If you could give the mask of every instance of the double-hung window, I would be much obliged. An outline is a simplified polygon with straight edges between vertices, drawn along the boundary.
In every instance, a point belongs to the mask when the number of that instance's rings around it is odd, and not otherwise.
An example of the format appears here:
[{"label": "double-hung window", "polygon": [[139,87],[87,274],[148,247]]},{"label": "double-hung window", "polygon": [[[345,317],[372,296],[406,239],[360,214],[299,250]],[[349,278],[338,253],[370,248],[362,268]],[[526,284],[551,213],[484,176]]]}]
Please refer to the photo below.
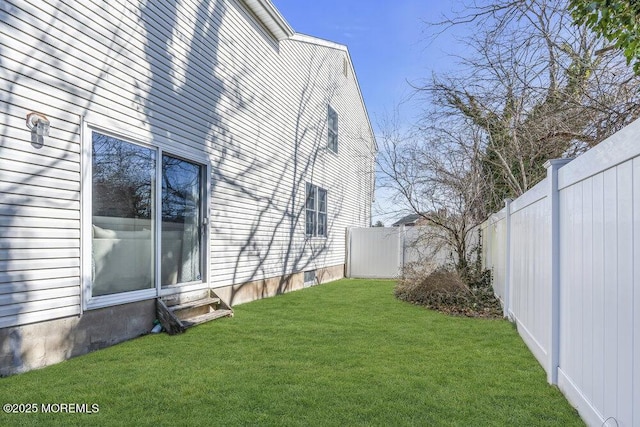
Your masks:
[{"label": "double-hung window", "polygon": [[305,203],[306,219],[305,228],[307,236],[327,237],[327,190],[321,188],[317,186],[307,183],[306,186],[306,205]]},{"label": "double-hung window", "polygon": [[330,106],[328,106],[328,148],[335,153],[339,152],[338,151],[338,115],[336,111]]}]

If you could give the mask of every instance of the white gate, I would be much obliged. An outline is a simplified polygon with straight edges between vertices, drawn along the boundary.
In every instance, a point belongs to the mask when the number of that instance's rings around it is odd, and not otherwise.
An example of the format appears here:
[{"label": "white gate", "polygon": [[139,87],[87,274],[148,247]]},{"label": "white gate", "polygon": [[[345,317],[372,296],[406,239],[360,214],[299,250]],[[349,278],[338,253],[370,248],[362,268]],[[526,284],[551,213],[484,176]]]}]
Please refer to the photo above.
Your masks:
[{"label": "white gate", "polygon": [[404,227],[394,227],[388,228],[374,227],[372,228],[350,228],[347,237],[347,276],[357,278],[395,278],[399,277],[403,263]]},{"label": "white gate", "polygon": [[407,227],[401,226],[399,227],[389,227],[355,228],[349,229],[347,237],[347,277],[358,278],[372,278],[391,279],[400,277],[403,267],[409,263],[429,263],[435,265],[442,265],[448,263],[451,258],[450,251],[443,248],[439,249],[433,240],[434,228],[426,226],[417,226]]}]

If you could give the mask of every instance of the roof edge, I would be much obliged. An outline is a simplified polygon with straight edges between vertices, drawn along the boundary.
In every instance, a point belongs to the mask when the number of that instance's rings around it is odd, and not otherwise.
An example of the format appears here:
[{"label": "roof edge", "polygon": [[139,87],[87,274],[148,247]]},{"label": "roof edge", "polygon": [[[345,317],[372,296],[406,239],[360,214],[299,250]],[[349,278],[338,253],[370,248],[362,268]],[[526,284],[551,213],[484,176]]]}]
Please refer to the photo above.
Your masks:
[{"label": "roof edge", "polygon": [[295,34],[292,28],[280,13],[270,0],[241,0],[245,5],[274,37],[278,42],[289,38]]},{"label": "roof edge", "polygon": [[325,47],[331,48],[348,52],[348,49],[346,45],[341,44],[331,41],[313,36],[308,35],[300,33],[295,32],[290,38],[291,40],[306,43],[313,44]]}]

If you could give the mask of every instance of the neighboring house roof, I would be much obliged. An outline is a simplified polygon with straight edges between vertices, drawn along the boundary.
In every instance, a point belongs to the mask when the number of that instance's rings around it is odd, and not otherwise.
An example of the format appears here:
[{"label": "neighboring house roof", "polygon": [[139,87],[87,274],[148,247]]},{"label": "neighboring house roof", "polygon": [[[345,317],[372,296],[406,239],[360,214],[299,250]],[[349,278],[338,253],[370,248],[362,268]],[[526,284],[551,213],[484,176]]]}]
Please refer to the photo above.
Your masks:
[{"label": "neighboring house roof", "polygon": [[402,218],[393,224],[392,225],[392,226],[397,227],[402,225],[409,226],[413,226],[422,221],[423,219],[422,215],[414,213],[415,214],[410,214]]}]

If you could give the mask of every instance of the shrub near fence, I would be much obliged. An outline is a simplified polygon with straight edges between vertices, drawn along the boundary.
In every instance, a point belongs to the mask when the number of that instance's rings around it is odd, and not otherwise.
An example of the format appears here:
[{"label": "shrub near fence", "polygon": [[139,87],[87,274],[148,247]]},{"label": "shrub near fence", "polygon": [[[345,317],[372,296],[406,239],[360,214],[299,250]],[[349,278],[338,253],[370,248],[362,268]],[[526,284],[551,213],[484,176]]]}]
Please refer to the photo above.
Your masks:
[{"label": "shrub near fence", "polygon": [[640,426],[640,143],[640,120],[635,122],[576,159],[547,162],[547,178],[516,200],[506,202],[505,208],[481,225],[484,267],[493,271],[495,293],[504,301],[505,313],[515,321],[522,337],[547,372],[549,382],[557,385],[589,425],[601,425],[607,421],[620,426]]}]

